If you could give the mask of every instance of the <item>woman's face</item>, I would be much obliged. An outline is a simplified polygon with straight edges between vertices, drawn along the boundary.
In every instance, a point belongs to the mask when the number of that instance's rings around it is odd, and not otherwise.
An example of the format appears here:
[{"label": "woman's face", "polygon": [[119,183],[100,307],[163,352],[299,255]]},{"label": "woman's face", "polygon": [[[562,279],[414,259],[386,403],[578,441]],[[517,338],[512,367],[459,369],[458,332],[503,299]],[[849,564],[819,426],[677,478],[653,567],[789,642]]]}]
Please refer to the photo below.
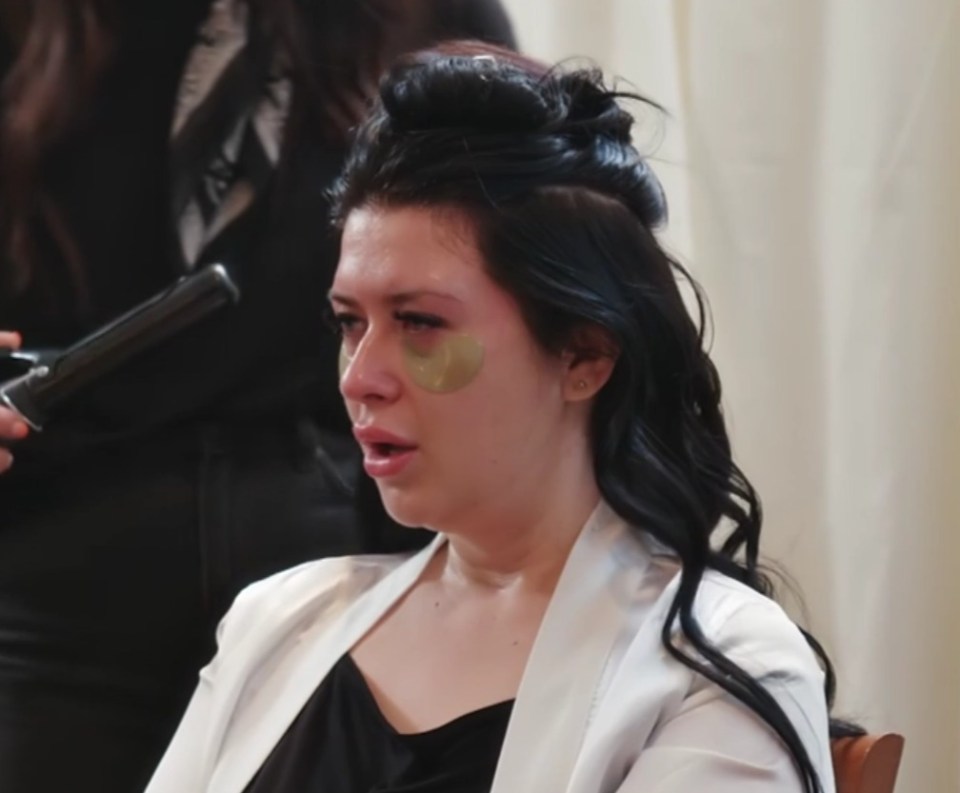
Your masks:
[{"label": "woman's face", "polygon": [[365,469],[376,481],[388,512],[402,524],[445,530],[468,516],[532,499],[550,485],[559,454],[569,453],[571,434],[583,436],[586,424],[584,407],[570,399],[572,373],[563,356],[549,354],[539,347],[525,325],[515,299],[488,277],[468,220],[455,212],[423,208],[363,208],[351,212],[344,227],[341,255],[330,297],[342,334],[341,391],[364,454]]}]

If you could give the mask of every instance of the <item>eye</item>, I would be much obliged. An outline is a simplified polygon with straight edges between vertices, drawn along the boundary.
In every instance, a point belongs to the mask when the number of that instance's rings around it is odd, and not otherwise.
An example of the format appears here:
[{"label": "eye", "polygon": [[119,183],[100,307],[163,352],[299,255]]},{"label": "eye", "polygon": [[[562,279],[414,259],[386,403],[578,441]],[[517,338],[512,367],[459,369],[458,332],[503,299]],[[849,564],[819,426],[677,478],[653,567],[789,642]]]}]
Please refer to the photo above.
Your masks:
[{"label": "eye", "polygon": [[415,312],[396,312],[394,318],[401,322],[405,330],[414,333],[422,333],[441,328],[446,327],[447,323],[441,318],[434,315]]},{"label": "eye", "polygon": [[344,338],[350,337],[360,330],[362,322],[361,318],[356,315],[348,312],[332,310],[327,313],[326,318],[327,323],[335,333]]}]

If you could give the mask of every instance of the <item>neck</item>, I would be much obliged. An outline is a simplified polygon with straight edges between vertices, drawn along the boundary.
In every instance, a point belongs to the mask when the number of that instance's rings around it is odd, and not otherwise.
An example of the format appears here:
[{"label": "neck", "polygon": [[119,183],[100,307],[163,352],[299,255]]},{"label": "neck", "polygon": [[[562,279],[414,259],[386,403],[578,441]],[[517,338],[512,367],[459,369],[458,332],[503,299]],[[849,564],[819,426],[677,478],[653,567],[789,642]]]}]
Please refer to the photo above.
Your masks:
[{"label": "neck", "polygon": [[564,486],[541,487],[536,494],[520,486],[515,494],[502,494],[495,508],[473,511],[462,523],[442,529],[449,539],[440,577],[450,583],[499,590],[519,588],[551,592],[586,521],[601,500],[588,458],[582,456],[583,464],[571,463],[560,479]]},{"label": "neck", "polygon": [[562,519],[546,518],[527,526],[520,537],[509,537],[499,531],[492,535],[497,544],[481,539],[450,536],[442,576],[447,583],[490,590],[525,590],[549,592],[555,587],[571,550],[593,508],[582,511],[575,519],[569,513]]}]

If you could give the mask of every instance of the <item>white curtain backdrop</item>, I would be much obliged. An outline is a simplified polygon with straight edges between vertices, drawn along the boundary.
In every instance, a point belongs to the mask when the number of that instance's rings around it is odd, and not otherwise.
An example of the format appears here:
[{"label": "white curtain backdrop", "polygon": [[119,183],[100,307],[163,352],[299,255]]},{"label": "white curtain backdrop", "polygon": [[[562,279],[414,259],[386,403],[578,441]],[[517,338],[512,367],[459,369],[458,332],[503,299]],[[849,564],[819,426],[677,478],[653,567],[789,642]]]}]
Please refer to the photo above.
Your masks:
[{"label": "white curtain backdrop", "polygon": [[666,239],[707,288],[715,321],[714,352],[726,387],[726,405],[740,462],[761,492],[766,508],[766,554],[784,564],[803,590],[807,622],[829,647],[841,677],[837,712],[860,720],[872,731],[902,731],[908,740],[898,790],[904,793],[956,793],[960,786],[960,401],[960,0],[506,0],[524,50],[550,60],[587,55],[667,107],[673,115],[655,163],[671,199],[672,222]]}]

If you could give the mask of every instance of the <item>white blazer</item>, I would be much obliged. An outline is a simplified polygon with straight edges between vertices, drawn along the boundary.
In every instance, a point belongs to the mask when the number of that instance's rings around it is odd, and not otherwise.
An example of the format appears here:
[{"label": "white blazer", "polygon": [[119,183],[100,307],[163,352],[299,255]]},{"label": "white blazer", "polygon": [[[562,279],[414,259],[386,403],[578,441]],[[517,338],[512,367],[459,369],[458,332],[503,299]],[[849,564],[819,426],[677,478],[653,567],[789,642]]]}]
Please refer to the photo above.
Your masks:
[{"label": "white blazer", "polygon": [[[802,787],[787,750],[759,717],[707,680],[671,658],[661,645],[660,632],[677,584],[678,561],[641,539],[603,503],[589,519],[572,550],[545,615],[521,681],[497,767],[491,793],[799,793]],[[346,557],[307,563],[254,584],[241,593],[219,627],[219,653],[200,674],[199,685],[172,742],[147,789],[147,793],[241,793],[337,660],[416,582],[428,561],[447,540],[440,535],[429,547],[409,557]],[[723,575],[708,573],[699,592],[696,614],[706,635],[769,690],[796,727],[828,793],[834,791],[822,673],[798,629],[775,603]]]}]

